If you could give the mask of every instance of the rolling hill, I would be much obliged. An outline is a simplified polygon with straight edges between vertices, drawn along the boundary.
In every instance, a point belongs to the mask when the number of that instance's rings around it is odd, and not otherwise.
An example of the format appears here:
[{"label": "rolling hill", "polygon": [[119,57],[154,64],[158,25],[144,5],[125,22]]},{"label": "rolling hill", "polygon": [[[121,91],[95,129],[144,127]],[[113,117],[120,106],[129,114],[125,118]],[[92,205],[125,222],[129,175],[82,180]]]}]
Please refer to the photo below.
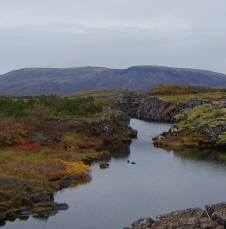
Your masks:
[{"label": "rolling hill", "polygon": [[192,69],[175,68],[155,66],[134,66],[127,69],[114,69],[98,67],[63,68],[26,68],[17,70],[1,75],[0,76],[0,95],[19,96],[26,96],[46,94],[67,95],[75,92],[111,88],[123,88],[133,90],[139,90],[141,91],[148,90],[160,84],[164,85],[172,83],[179,85],[194,85],[207,86],[222,87],[226,88],[226,75],[219,73],[209,71]]}]

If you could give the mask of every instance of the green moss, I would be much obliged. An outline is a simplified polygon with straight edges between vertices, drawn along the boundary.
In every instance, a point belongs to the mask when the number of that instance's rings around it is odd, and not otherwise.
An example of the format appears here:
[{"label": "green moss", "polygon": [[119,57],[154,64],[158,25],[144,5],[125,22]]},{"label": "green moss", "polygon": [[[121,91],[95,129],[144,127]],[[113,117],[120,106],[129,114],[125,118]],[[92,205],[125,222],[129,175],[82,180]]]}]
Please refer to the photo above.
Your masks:
[{"label": "green moss", "polygon": [[175,116],[175,120],[176,118],[177,122],[175,125],[178,130],[178,132],[185,132],[183,133],[191,132],[195,132],[200,127],[206,126],[206,128],[214,128],[220,125],[224,125],[226,122],[225,112],[225,108],[220,108],[220,103],[217,103],[213,105],[209,104],[205,104],[200,106],[198,106],[190,110],[184,112]]},{"label": "green moss", "polygon": [[226,132],[225,132],[221,134],[220,134],[217,139],[217,144],[221,144],[226,143]]},{"label": "green moss", "polygon": [[170,103],[176,104],[179,103],[185,103],[189,101],[191,99],[211,99],[209,100],[217,99],[226,98],[226,93],[224,92],[214,92],[210,93],[200,93],[184,95],[157,95],[157,97],[161,99]]}]

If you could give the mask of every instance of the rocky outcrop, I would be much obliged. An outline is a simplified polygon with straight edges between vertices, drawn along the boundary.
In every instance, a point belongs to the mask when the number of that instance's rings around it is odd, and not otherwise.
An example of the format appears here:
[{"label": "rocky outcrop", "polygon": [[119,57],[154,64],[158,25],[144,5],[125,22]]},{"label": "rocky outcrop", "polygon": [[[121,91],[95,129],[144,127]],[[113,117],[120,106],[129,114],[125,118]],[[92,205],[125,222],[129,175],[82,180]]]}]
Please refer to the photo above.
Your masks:
[{"label": "rocky outcrop", "polygon": [[124,112],[128,117],[133,118],[137,118],[137,111],[142,102],[144,98],[144,93],[141,95],[140,93],[127,90],[126,90],[123,95],[121,99],[117,104],[115,108]]},{"label": "rocky outcrop", "polygon": [[88,125],[87,128],[88,129],[90,134],[96,136],[102,136],[104,139],[104,143],[105,145],[110,144],[119,144],[123,143],[127,144],[130,143],[132,138],[136,138],[137,134],[137,131],[133,129],[129,126],[129,117],[123,112],[117,112],[115,113],[114,113],[109,116],[105,115],[103,117],[98,120],[91,121]]},{"label": "rocky outcrop", "polygon": [[144,99],[144,101],[138,108],[136,112],[136,118],[152,121],[168,121],[168,116],[166,117],[167,110],[168,110],[171,104],[160,99],[152,96],[153,97],[148,97]]},{"label": "rocky outcrop", "polygon": [[219,204],[209,205],[208,205],[205,207],[208,214],[211,218],[212,220],[216,222],[220,225],[222,225],[226,227],[226,203],[217,203]]},{"label": "rocky outcrop", "polygon": [[184,111],[193,109],[194,107],[199,106],[208,102],[207,100],[201,99],[192,99],[185,103],[172,104],[153,96],[152,97],[148,97],[144,99],[144,101],[139,107],[136,113],[136,117],[140,119],[151,121],[157,121],[172,122],[176,122],[175,115],[176,115]]},{"label": "rocky outcrop", "polygon": [[123,228],[126,229],[181,229],[190,229],[194,228],[199,229],[197,228],[208,229],[224,229],[226,226],[226,203],[221,203],[213,205],[206,206],[204,210],[199,208],[194,208],[180,211],[176,211],[169,214],[158,216],[155,220],[151,218],[147,218],[141,219],[135,222],[128,227]]},{"label": "rocky outcrop", "polygon": [[99,166],[101,170],[102,169],[105,169],[109,167],[110,165],[106,162],[101,162]]},{"label": "rocky outcrop", "polygon": [[195,107],[202,105],[209,102],[207,101],[209,100],[203,99],[191,99],[189,100],[185,103],[179,103],[177,104],[171,109],[166,113],[166,117],[172,122],[177,122],[177,118],[176,120],[175,116],[176,115],[183,112],[187,110],[190,110],[194,108]]},{"label": "rocky outcrop", "polygon": [[31,214],[34,217],[47,219],[47,218],[56,214],[60,211],[69,209],[68,204],[64,203],[59,204],[54,202],[54,200],[53,193],[49,193],[44,191],[45,192],[40,192],[32,194],[30,194],[26,192],[25,193],[16,195],[14,201],[9,201],[5,203],[0,203],[0,226],[5,224],[7,220],[8,221],[13,221],[17,219],[17,218],[22,219],[28,219]]},{"label": "rocky outcrop", "polygon": [[159,98],[155,96],[151,96],[151,93],[141,93],[136,92],[126,91],[122,97],[121,101],[117,104],[116,108],[124,112],[128,117],[132,118],[136,118],[149,121],[177,122],[177,121],[174,117],[178,114],[184,111],[192,109],[197,106],[204,104],[209,102],[205,99],[192,99],[185,103],[172,104]]}]

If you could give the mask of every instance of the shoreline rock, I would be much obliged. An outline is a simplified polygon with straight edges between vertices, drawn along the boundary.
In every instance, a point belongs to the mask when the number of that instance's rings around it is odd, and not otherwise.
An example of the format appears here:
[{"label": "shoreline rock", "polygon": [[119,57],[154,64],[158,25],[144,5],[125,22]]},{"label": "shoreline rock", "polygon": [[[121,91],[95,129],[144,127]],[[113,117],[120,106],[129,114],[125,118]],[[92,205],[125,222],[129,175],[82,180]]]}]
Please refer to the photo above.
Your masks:
[{"label": "shoreline rock", "polygon": [[200,228],[205,229],[222,229],[226,228],[226,202],[210,205],[206,205],[204,209],[198,208],[192,208],[184,210],[179,211],[175,211],[168,214],[157,216],[155,220],[151,218],[143,218],[136,221],[129,226],[122,229],[190,229],[194,228],[196,229]]}]

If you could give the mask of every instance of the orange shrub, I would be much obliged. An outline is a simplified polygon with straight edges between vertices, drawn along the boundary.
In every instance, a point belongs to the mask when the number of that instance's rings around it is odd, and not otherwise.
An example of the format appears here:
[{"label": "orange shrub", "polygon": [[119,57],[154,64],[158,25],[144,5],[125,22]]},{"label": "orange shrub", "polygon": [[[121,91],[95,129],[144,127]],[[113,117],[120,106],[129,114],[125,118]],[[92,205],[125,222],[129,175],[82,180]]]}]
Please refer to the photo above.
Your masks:
[{"label": "orange shrub", "polygon": [[3,171],[8,173],[11,174],[16,175],[22,178],[37,179],[42,179],[59,180],[64,178],[67,179],[73,179],[80,178],[88,176],[91,171],[91,170],[90,166],[84,164],[79,162],[71,162],[65,161],[61,159],[55,158],[56,159],[51,159],[44,161],[37,162],[29,161],[10,161],[1,165],[0,166]]}]

